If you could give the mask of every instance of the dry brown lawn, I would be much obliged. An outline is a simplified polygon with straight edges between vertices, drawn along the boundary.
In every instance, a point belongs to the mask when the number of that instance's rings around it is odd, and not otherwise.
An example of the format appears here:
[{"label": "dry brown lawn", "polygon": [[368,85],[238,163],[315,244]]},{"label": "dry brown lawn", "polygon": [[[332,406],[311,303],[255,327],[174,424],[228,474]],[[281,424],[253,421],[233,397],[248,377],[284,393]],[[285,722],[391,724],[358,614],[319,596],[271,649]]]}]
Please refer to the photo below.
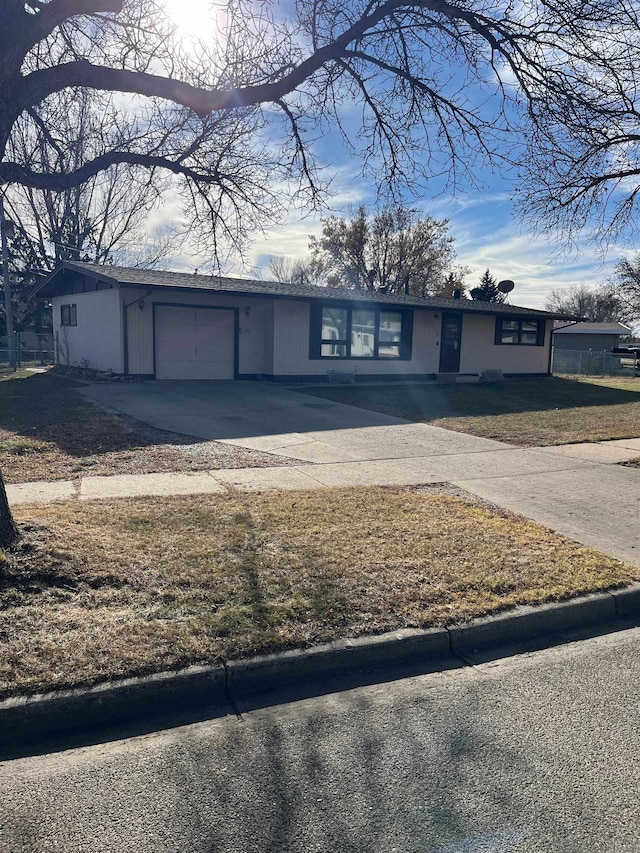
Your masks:
[{"label": "dry brown lawn", "polygon": [[492,384],[441,384],[322,387],[305,389],[306,393],[420,422],[425,422],[446,428],[523,446],[541,446],[640,437],[640,377],[612,377],[596,378],[574,377],[549,377],[541,379],[510,380]]},{"label": "dry brown lawn", "polygon": [[540,603],[625,584],[637,578],[637,570],[518,517],[468,500],[407,488],[356,488],[288,493],[230,493],[225,495],[65,503],[17,507],[16,516],[27,536],[15,552],[0,557],[0,695],[81,684],[328,641],[340,637],[376,633],[403,627],[428,627],[455,623],[523,603]]},{"label": "dry brown lawn", "polygon": [[127,416],[107,412],[85,401],[78,393],[78,381],[50,372],[34,374],[23,371],[0,376],[0,468],[7,483],[70,479],[86,476],[194,471],[227,468],[293,465],[302,463],[275,455],[235,447],[214,441],[203,442],[193,438],[156,429]]}]

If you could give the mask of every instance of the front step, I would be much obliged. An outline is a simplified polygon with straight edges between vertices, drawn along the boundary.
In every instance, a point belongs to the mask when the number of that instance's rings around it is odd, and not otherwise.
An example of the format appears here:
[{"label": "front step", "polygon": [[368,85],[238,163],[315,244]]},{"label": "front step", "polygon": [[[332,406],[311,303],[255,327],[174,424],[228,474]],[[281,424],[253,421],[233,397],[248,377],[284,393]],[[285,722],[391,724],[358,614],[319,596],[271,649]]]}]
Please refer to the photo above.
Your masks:
[{"label": "front step", "polygon": [[446,384],[465,384],[480,383],[480,376],[477,374],[443,373],[438,373],[436,376],[436,381]]}]

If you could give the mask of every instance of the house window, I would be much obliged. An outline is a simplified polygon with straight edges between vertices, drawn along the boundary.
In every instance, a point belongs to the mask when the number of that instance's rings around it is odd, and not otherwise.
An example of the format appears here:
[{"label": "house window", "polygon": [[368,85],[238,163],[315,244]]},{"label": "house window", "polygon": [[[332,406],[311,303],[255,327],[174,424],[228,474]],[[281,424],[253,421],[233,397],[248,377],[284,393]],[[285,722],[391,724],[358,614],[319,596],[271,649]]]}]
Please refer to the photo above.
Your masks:
[{"label": "house window", "polygon": [[543,346],[545,337],[545,319],[504,318],[497,316],[496,321],[495,344],[500,345]]},{"label": "house window", "polygon": [[351,313],[351,356],[362,358],[375,358],[376,319],[376,311],[368,309],[366,310],[355,309]]},{"label": "house window", "polygon": [[77,326],[77,315],[76,304],[61,304],[61,326]]},{"label": "house window", "polygon": [[386,359],[410,360],[411,356],[412,312],[404,310],[388,310],[375,307],[339,307],[315,304],[311,306],[311,319],[310,354],[311,358]]},{"label": "house window", "polygon": [[321,357],[346,357],[348,348],[347,330],[348,326],[348,309],[324,307],[322,311],[321,346]]},{"label": "house window", "polygon": [[403,317],[403,312],[381,311],[379,316],[380,320],[379,332],[378,353],[378,358],[401,358],[401,352]]}]

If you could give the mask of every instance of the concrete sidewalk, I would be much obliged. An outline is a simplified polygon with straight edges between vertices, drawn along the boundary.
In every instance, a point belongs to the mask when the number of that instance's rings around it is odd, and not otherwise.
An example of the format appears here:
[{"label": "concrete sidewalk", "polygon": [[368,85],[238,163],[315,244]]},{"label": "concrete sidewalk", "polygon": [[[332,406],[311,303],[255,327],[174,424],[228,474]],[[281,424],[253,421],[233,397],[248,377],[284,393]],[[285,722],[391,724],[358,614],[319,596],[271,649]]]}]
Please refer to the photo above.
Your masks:
[{"label": "concrete sidewalk", "polygon": [[[320,462],[290,467],[226,469],[205,472],[85,477],[76,481],[38,482],[6,486],[11,505],[62,500],[220,493],[231,487],[242,490],[327,488],[363,485],[414,485],[446,482],[545,525],[599,551],[640,566],[640,469],[615,464],[640,455],[640,438],[601,443],[540,448],[519,448],[488,441],[483,448],[476,444],[473,436],[458,434],[461,439],[471,439],[465,452],[442,452],[433,444],[430,455],[412,455],[423,450],[409,429],[406,442],[393,447],[394,458],[368,458],[360,461]],[[359,451],[373,456],[374,446],[364,434]],[[288,455],[283,436],[269,436],[278,442],[277,453]],[[356,448],[358,436],[351,435],[349,441]],[[293,453],[299,452],[300,442],[293,442]],[[371,427],[349,431],[366,433]],[[348,451],[342,433],[342,450]]]}]

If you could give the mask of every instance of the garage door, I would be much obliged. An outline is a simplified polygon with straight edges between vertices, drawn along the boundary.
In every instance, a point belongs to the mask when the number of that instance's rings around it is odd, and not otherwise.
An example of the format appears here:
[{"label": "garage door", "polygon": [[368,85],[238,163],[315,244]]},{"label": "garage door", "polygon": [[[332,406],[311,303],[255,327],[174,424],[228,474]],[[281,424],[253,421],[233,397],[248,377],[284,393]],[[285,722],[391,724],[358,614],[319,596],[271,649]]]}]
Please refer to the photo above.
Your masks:
[{"label": "garage door", "polygon": [[206,379],[213,380],[234,379],[235,347],[234,311],[230,309],[214,309],[195,307],[155,306],[155,354],[157,379]]}]

